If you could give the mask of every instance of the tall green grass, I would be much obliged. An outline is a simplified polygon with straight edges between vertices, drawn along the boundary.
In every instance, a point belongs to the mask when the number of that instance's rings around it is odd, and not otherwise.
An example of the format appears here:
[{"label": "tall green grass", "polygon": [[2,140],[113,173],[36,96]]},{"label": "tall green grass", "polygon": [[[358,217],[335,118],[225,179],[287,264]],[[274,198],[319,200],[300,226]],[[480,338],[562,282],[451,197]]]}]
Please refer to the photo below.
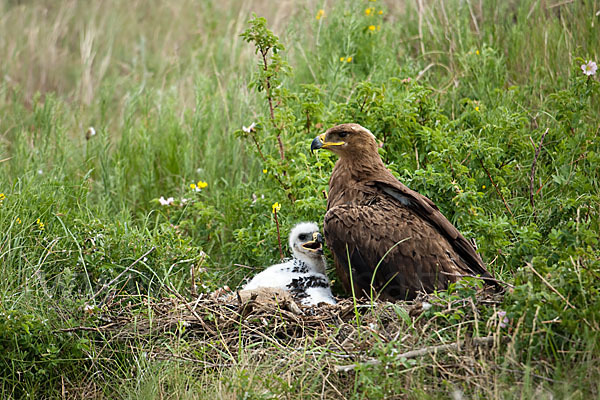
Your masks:
[{"label": "tall green grass", "polygon": [[[87,322],[86,306],[102,307],[104,295],[90,300],[103,286],[127,269],[117,286],[126,292],[159,297],[166,287],[186,292],[192,267],[208,290],[227,284],[233,286],[251,271],[234,263],[258,268],[278,258],[276,231],[270,212],[272,202],[281,201],[283,231],[299,219],[319,219],[324,210],[323,190],[332,158],[310,159],[306,152],[310,138],[342,117],[368,123],[379,136],[392,127],[405,136],[391,136],[383,152],[392,169],[415,188],[431,196],[464,232],[482,237],[481,250],[498,276],[518,285],[506,307],[524,328],[549,326],[544,337],[517,329],[511,332],[530,346],[512,347],[524,353],[498,356],[506,372],[491,373],[493,389],[465,388],[478,396],[525,397],[554,391],[559,397],[597,395],[598,288],[591,279],[597,262],[597,222],[600,191],[598,171],[598,93],[585,94],[573,85],[582,59],[600,60],[599,5],[594,1],[470,1],[362,2],[168,1],[90,2],[0,1],[0,194],[0,344],[0,397],[58,398],[65,391],[74,396],[149,398],[263,397],[267,386],[273,396],[317,397],[327,378],[348,397],[381,396],[367,384],[381,373],[384,388],[402,382],[415,390],[413,397],[443,397],[448,393],[419,391],[419,383],[431,384],[430,370],[418,370],[406,380],[376,369],[357,374],[352,382],[331,377],[298,354],[279,364],[257,359],[242,349],[232,367],[206,371],[184,363],[142,361],[142,349],[134,358],[117,343],[103,343],[122,356],[104,360],[98,338],[61,331]],[[233,133],[255,121],[269,121],[265,97],[250,85],[259,75],[260,59],[240,36],[253,12],[265,17],[286,48],[283,56],[294,72],[282,78],[283,102],[277,108],[287,111],[285,144],[294,161],[268,163],[256,153],[253,141]],[[529,210],[528,176],[532,158],[545,127],[550,128],[537,161],[536,205]],[[522,264],[526,259],[578,306],[573,310]],[[289,387],[273,378],[280,366],[291,369],[287,377],[307,384]],[[189,199],[183,207],[161,207],[156,200],[162,196]],[[279,167],[295,186],[286,193],[273,177]],[[360,112],[366,101],[391,107],[380,114]],[[470,160],[444,169],[445,161],[469,153]],[[264,151],[277,150],[264,127]],[[209,185],[198,194],[189,185],[202,180]],[[389,81],[411,78],[410,89]],[[306,128],[303,110],[310,110],[313,124]],[[128,270],[134,261],[154,247],[146,258]],[[381,122],[392,113],[400,123]],[[300,194],[294,203],[287,200],[289,193]],[[90,125],[98,134],[86,140]],[[561,317],[560,330],[549,321]],[[365,15],[374,6],[376,15]]]}]

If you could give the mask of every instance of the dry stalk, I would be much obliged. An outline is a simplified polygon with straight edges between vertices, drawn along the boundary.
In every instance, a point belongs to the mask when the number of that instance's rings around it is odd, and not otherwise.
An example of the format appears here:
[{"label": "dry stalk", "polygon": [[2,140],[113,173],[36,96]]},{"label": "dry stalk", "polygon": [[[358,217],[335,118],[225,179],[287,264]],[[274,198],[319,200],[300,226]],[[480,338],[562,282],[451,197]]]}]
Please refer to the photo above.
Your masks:
[{"label": "dry stalk", "polygon": [[145,257],[153,251],[156,250],[154,246],[137,259],[118,275],[112,280],[107,284],[103,285],[89,300],[88,302],[92,302],[101,292],[107,288],[111,287],[114,283],[130,270],[134,266]]},{"label": "dry stalk", "polygon": [[555,288],[537,271],[535,269],[531,263],[527,263],[526,265],[530,268],[535,275],[539,277],[544,284],[551,290],[555,293],[565,302],[567,306],[571,307],[572,309],[576,309],[576,307],[574,306]]},{"label": "dry stalk", "polygon": [[[426,347],[416,350],[409,351],[398,355],[396,359],[407,358],[414,358],[424,356],[430,354],[435,354],[439,352],[447,352],[453,350],[457,350],[467,342],[465,341],[458,341],[453,343],[431,346]],[[338,366],[334,367],[336,372],[346,372],[351,371],[360,366],[375,365],[381,365],[381,360],[369,360],[363,363]],[[473,338],[471,342],[473,345],[478,346],[493,344],[495,339],[494,335],[485,337]]]},{"label": "dry stalk", "polygon": [[496,191],[502,200],[506,208],[512,217],[514,217],[514,215],[504,197],[499,189],[497,185],[494,181],[489,171],[485,166],[481,158],[478,158],[481,165],[490,180]]}]

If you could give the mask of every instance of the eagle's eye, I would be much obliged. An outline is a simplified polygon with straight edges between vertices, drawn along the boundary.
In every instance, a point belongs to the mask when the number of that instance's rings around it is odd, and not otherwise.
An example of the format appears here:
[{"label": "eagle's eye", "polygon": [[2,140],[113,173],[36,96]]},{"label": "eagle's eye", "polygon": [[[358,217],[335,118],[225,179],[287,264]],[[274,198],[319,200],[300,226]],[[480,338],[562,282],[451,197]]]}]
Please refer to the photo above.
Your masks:
[{"label": "eagle's eye", "polygon": [[347,136],[348,134],[348,132],[344,131],[340,132],[338,134],[339,137],[343,138]]},{"label": "eagle's eye", "polygon": [[306,234],[300,234],[299,237],[299,239],[303,241],[306,240],[308,235]]}]

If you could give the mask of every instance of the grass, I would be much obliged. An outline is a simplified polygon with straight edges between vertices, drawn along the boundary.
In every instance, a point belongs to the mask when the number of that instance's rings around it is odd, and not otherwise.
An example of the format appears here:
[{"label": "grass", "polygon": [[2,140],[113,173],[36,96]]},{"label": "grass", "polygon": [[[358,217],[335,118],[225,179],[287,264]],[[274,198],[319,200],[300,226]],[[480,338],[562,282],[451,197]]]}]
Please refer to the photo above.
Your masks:
[{"label": "grass", "polygon": [[[598,76],[586,80],[578,67],[587,59],[599,61],[599,4],[592,0],[572,2],[519,1],[315,2],[212,1],[100,2],[0,1],[0,275],[0,398],[445,398],[449,395],[488,398],[598,397],[598,228],[600,200]],[[180,305],[192,300],[190,275],[201,292],[210,292],[226,284],[232,287],[279,257],[271,204],[279,201],[282,236],[297,220],[321,220],[326,205],[323,196],[333,159],[326,154],[308,155],[310,139],[327,127],[347,119],[368,126],[384,144],[381,154],[395,174],[410,186],[429,196],[467,236],[477,238],[482,254],[496,276],[514,285],[501,304],[463,305],[474,293],[463,287],[435,295],[433,309],[412,317],[398,305],[378,305],[397,314],[354,314],[351,319],[325,325],[338,335],[350,324],[357,334],[351,348],[335,348],[339,336],[323,339],[317,334],[292,339],[272,332],[284,319],[273,319],[255,326],[252,313],[235,325],[240,341],[228,348],[222,336],[195,338],[203,329],[182,333],[177,327],[124,341],[103,326],[122,319],[140,324],[156,322],[155,307],[168,298]],[[271,120],[267,97],[256,88],[265,82],[262,60],[241,36],[254,12],[265,19],[286,50],[268,61],[274,68],[272,98],[277,108]],[[486,349],[481,347],[403,361],[389,356],[394,352],[455,342],[492,333],[509,339]],[[497,310],[504,309],[511,321],[505,331],[498,329]],[[335,365],[358,363],[356,371],[339,374]],[[254,138],[243,134],[240,128],[258,122]],[[175,197],[177,206],[159,206],[159,197]],[[209,185],[199,193],[191,190],[189,184],[202,180]],[[281,162],[276,137],[281,136],[287,159]],[[85,139],[91,125],[98,135]],[[259,331],[260,339],[244,340]]]}]

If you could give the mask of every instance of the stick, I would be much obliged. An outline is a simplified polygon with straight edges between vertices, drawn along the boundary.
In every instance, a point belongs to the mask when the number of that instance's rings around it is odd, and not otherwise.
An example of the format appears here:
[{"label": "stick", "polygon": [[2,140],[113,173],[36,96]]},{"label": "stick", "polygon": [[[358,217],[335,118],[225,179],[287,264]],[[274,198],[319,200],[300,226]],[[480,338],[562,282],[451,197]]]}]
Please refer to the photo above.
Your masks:
[{"label": "stick", "polygon": [[567,305],[573,309],[577,308],[574,306],[556,289],[538,272],[536,271],[531,263],[527,263],[526,265],[535,273],[535,275],[539,277],[545,285],[559,296]]},{"label": "stick", "polygon": [[530,203],[532,207],[533,210],[534,206],[534,194],[533,189],[535,173],[537,160],[540,153],[543,141],[545,137],[549,130],[549,128],[548,127],[541,137],[539,145],[536,150],[533,162],[532,163],[530,178],[530,188],[529,186],[530,194]]},{"label": "stick", "polygon": [[141,260],[153,251],[155,250],[155,246],[153,246],[153,247],[137,259],[129,266],[116,277],[107,284],[103,285],[101,289],[92,296],[89,300],[89,302],[93,301],[103,290],[112,285],[121,277],[126,273],[135,265]]},{"label": "stick", "polygon": [[[396,356],[397,359],[404,358],[414,358],[423,356],[431,353],[444,352],[456,349],[465,344],[465,341],[426,347],[417,350],[413,350],[400,354]],[[354,370],[360,366],[380,365],[383,362],[376,360],[369,360],[360,364],[354,364],[339,366],[335,366],[334,368],[336,372],[346,372]],[[492,344],[497,337],[492,336],[482,337],[477,337],[472,339],[472,344],[478,346]]]},{"label": "stick", "polygon": [[[281,129],[277,127],[275,122],[274,113],[273,99],[271,93],[271,88],[270,77],[267,75],[265,78],[266,83],[265,87],[266,89],[266,93],[269,106],[270,113],[270,117],[273,127],[278,130],[277,137],[279,149],[281,160],[285,160],[285,156],[284,147],[281,137]],[[269,70],[268,69],[267,54],[270,48],[268,48],[261,52],[263,60],[263,66],[265,73]]]},{"label": "stick", "polygon": [[216,337],[216,332],[208,326],[202,318],[196,312],[190,305],[182,295],[173,288],[168,285],[163,285],[167,290],[177,297],[188,310],[196,319],[203,327],[207,331],[212,335]]},{"label": "stick", "polygon": [[498,187],[491,177],[491,175],[480,158],[478,158],[480,163],[482,167],[485,171],[489,178],[496,191],[501,198],[507,210],[508,210],[512,217],[514,217],[514,215],[508,205],[502,194],[499,190]]},{"label": "stick", "polygon": [[[458,342],[434,346],[430,346],[416,350],[412,350],[398,355],[396,358],[414,358],[423,356],[431,353],[444,352],[458,348],[466,342]],[[381,360],[370,360],[360,364],[354,364],[342,366],[335,366],[336,372],[345,372],[353,370],[362,365],[377,365],[381,364]],[[475,345],[486,345],[492,343],[495,339],[494,335],[481,338],[473,338],[471,342]]]}]

